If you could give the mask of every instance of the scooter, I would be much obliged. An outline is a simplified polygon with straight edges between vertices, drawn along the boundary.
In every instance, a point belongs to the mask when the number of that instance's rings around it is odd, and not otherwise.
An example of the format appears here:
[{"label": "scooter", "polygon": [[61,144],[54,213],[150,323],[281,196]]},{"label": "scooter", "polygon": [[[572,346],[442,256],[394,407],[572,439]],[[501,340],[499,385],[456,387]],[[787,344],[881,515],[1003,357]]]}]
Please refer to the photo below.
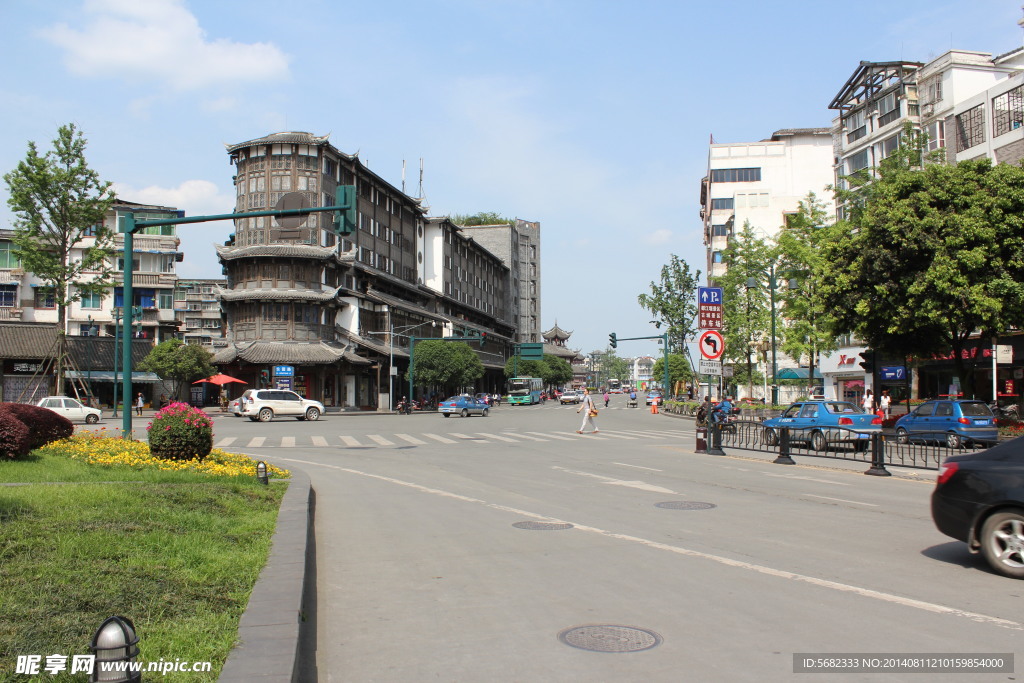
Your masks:
[{"label": "scooter", "polygon": [[398,413],[408,415],[412,413],[413,408],[413,404],[407,401],[399,401],[396,407]]}]

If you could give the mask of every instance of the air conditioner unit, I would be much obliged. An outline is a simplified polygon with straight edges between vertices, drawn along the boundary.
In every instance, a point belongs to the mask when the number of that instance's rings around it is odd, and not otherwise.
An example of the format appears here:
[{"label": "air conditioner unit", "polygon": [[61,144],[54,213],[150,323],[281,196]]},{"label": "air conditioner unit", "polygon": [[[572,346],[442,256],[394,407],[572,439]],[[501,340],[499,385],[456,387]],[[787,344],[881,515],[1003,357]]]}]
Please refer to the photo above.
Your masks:
[{"label": "air conditioner unit", "polygon": [[927,117],[933,115],[934,111],[934,103],[923,104],[921,110],[923,116]]}]

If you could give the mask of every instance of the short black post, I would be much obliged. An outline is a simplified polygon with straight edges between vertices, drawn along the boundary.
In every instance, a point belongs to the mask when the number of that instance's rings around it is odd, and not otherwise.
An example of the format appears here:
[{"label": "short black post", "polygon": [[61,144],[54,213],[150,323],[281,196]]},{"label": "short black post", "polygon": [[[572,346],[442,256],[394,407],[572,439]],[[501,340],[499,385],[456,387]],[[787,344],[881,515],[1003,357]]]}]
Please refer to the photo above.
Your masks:
[{"label": "short black post", "polygon": [[778,457],[772,462],[775,464],[796,465],[790,454],[790,430],[787,426],[780,429],[780,442],[779,440],[780,449]]},{"label": "short black post", "polygon": [[871,434],[872,463],[870,468],[864,474],[875,476],[892,476],[885,467],[885,439],[882,433]]},{"label": "short black post", "polygon": [[707,454],[723,456],[727,454],[722,450],[721,437],[721,425],[715,421],[711,421],[710,424],[712,432],[712,441],[711,448],[707,449]]},{"label": "short black post", "polygon": [[696,444],[695,453],[700,454],[707,454],[707,425],[698,425],[696,428]]}]

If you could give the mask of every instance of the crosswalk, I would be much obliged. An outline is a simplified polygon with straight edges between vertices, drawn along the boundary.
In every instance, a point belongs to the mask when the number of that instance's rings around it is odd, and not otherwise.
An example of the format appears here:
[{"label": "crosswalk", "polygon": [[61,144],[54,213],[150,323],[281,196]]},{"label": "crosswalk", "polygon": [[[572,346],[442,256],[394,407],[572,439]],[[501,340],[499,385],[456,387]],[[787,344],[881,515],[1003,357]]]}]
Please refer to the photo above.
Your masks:
[{"label": "crosswalk", "polygon": [[426,432],[416,433],[369,434],[361,435],[340,434],[331,436],[231,437],[222,438],[215,443],[213,447],[224,449],[266,448],[283,448],[380,449],[411,446],[477,444],[518,444],[526,446],[539,442],[592,441],[603,441],[611,443],[622,443],[628,441],[673,441],[693,434],[692,430],[670,429],[666,430],[602,430],[596,433],[577,434],[573,432],[505,431],[499,432],[450,432],[443,434]]}]

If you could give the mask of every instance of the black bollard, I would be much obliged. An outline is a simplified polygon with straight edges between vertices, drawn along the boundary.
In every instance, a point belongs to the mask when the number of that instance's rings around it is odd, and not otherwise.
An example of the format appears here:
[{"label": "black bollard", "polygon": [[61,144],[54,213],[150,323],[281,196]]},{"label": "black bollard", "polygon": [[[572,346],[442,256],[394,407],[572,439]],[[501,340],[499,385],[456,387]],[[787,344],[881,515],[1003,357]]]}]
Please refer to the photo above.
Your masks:
[{"label": "black bollard", "polygon": [[710,425],[712,433],[712,440],[711,447],[707,450],[707,454],[714,455],[727,455],[722,449],[721,438],[721,425],[717,422],[712,421]]},{"label": "black bollard", "polygon": [[872,461],[871,466],[865,473],[866,475],[879,476],[892,476],[885,467],[885,448],[884,443],[885,439],[884,435],[880,433],[876,433],[871,436]]},{"label": "black bollard", "polygon": [[790,431],[788,427],[785,427],[780,430],[780,438],[779,443],[780,449],[779,454],[773,463],[776,464],[796,465],[790,454]]}]

